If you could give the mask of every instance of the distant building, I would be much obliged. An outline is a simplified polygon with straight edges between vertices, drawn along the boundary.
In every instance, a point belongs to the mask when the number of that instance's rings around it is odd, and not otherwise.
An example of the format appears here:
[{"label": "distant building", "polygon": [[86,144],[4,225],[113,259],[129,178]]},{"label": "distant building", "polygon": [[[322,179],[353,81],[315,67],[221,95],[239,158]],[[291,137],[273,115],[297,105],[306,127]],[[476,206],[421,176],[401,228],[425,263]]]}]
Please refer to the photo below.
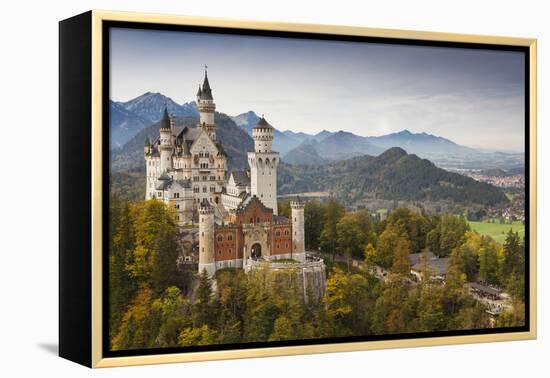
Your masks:
[{"label": "distant building", "polygon": [[448,268],[449,261],[449,257],[439,257],[435,256],[432,252],[423,252],[419,253],[409,254],[409,260],[411,264],[411,272],[416,278],[421,281],[423,273],[427,270],[431,270],[430,271],[433,275],[433,279],[440,280],[444,280],[446,276]]}]

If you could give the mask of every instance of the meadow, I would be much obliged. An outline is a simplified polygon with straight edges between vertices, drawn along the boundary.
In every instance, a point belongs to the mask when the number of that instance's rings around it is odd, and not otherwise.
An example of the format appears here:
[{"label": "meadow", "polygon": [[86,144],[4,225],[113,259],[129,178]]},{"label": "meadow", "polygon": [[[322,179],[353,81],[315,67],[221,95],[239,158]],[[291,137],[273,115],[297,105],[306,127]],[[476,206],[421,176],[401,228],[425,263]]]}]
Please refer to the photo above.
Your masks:
[{"label": "meadow", "polygon": [[520,238],[523,238],[525,233],[525,225],[520,221],[516,221],[509,223],[500,223],[497,219],[493,222],[489,221],[470,221],[469,223],[472,229],[473,230],[483,235],[487,235],[492,237],[496,241],[500,243],[504,243],[506,237],[506,233],[511,229],[515,232],[519,233]]}]

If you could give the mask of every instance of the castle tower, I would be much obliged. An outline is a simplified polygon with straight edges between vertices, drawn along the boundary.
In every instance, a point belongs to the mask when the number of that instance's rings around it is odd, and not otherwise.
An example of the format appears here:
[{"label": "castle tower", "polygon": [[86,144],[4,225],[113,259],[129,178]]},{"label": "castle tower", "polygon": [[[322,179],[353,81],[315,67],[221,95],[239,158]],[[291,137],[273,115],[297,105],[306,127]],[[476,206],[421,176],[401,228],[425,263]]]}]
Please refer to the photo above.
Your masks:
[{"label": "castle tower", "polygon": [[199,126],[205,130],[212,140],[216,141],[216,126],[214,121],[215,109],[215,104],[213,101],[212,91],[208,80],[207,71],[205,65],[205,75],[202,89],[200,85],[197,94],[197,100],[198,108],[200,115]]},{"label": "castle tower", "polygon": [[161,121],[160,130],[160,172],[161,174],[171,169],[172,167],[172,156],[174,148],[173,141],[172,122],[167,110],[166,105],[165,107]]},{"label": "castle tower", "polygon": [[301,261],[305,261],[305,246],[304,223],[304,209],[305,205],[303,201],[301,201],[299,197],[298,197],[290,202],[292,221],[292,257],[296,260]]},{"label": "castle tower", "polygon": [[204,268],[210,276],[213,276],[216,270],[215,255],[215,248],[214,239],[215,235],[214,208],[207,202],[202,202],[199,207],[199,260],[198,269],[201,274]]},{"label": "castle tower", "polygon": [[251,194],[257,196],[266,207],[273,209],[273,214],[277,215],[277,168],[279,161],[279,153],[272,150],[273,134],[273,127],[262,117],[252,131],[254,142],[254,152],[248,152],[248,162],[250,167],[251,189]]}]

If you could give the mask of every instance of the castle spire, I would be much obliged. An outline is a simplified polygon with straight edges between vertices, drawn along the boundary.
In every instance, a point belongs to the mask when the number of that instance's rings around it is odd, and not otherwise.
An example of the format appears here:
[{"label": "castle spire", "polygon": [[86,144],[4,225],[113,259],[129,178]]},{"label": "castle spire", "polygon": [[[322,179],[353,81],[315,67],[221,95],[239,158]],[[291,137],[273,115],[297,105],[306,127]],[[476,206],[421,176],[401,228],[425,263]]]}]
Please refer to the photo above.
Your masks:
[{"label": "castle spire", "polygon": [[161,121],[161,129],[171,129],[171,124],[170,119],[167,108],[167,104],[165,102],[165,105]]},{"label": "castle spire", "polygon": [[207,74],[207,65],[205,65],[205,73],[201,94],[201,99],[206,100],[213,100],[212,93]]},{"label": "castle spire", "polygon": [[197,95],[196,94],[197,98],[201,99],[200,98],[202,94],[201,85],[199,84]]}]

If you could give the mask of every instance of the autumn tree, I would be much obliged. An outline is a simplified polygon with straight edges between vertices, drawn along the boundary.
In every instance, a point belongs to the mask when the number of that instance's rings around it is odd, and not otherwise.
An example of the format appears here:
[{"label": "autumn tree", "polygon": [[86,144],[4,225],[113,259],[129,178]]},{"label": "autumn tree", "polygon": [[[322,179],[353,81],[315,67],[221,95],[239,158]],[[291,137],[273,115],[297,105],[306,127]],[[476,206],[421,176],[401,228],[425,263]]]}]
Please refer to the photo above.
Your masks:
[{"label": "autumn tree", "polygon": [[389,269],[392,265],[394,260],[395,252],[397,248],[398,243],[401,239],[405,238],[403,230],[396,225],[388,225],[384,231],[379,237],[377,243],[376,249],[377,255],[377,264],[384,268]]},{"label": "autumn tree", "polygon": [[212,282],[206,270],[204,268],[199,277],[199,282],[195,294],[195,300],[193,312],[194,324],[196,328],[204,325],[210,325],[213,323],[214,319],[212,311]]},{"label": "autumn tree", "polygon": [[426,236],[430,229],[430,223],[428,219],[422,215],[407,208],[399,208],[391,212],[386,222],[390,225],[394,225],[405,231],[408,241],[409,239],[411,253],[419,253],[426,245]]},{"label": "autumn tree", "polygon": [[336,226],[337,240],[337,250],[339,254],[346,256],[348,263],[348,271],[349,269],[349,262],[354,257],[360,258],[363,254],[364,247],[368,241],[375,239],[375,235],[372,229],[372,220],[368,211],[365,210],[352,213],[348,213],[341,217]]},{"label": "autumn tree", "polygon": [[324,223],[324,219],[323,208],[320,202],[316,200],[306,202],[304,209],[304,221],[305,243],[306,250],[317,250],[319,246],[319,241],[320,237],[323,227]]},{"label": "autumn tree", "polygon": [[111,198],[111,203],[109,215],[110,219],[109,226],[109,297],[109,330],[111,337],[115,336],[122,320],[122,316],[125,312],[137,289],[135,282],[130,275],[126,268],[127,259],[131,257],[135,244],[133,229],[133,221],[129,203],[120,201],[117,197]]},{"label": "autumn tree", "polygon": [[470,230],[470,227],[465,218],[461,216],[458,216],[447,214],[441,218],[436,227],[429,232],[426,237],[427,245],[434,254],[440,257],[444,257],[449,255],[453,249],[459,246],[463,243],[466,232]]},{"label": "autumn tree", "polygon": [[345,213],[344,207],[335,199],[331,199],[324,205],[323,212],[324,225],[320,235],[320,247],[322,251],[333,255],[333,261],[337,250],[337,241],[338,237],[337,230],[337,224],[340,219]]},{"label": "autumn tree", "polygon": [[153,318],[158,321],[158,334],[155,340],[155,345],[159,347],[174,347],[178,346],[178,338],[181,331],[184,327],[192,325],[191,318],[191,307],[181,294],[180,289],[174,286],[166,289],[164,293],[158,298],[154,300],[151,307]]},{"label": "autumn tree", "polygon": [[411,244],[407,238],[403,236],[398,238],[395,246],[394,255],[392,263],[391,272],[395,274],[401,274],[406,275],[410,273],[410,264],[409,255],[411,251]]},{"label": "autumn tree", "polygon": [[180,279],[177,266],[178,248],[176,236],[177,228],[174,219],[173,211],[160,201],[153,199],[136,205],[135,212],[134,231],[136,242],[132,260],[128,260],[127,269],[138,283],[145,283],[151,286],[155,295],[160,295],[167,287],[180,285]]}]

